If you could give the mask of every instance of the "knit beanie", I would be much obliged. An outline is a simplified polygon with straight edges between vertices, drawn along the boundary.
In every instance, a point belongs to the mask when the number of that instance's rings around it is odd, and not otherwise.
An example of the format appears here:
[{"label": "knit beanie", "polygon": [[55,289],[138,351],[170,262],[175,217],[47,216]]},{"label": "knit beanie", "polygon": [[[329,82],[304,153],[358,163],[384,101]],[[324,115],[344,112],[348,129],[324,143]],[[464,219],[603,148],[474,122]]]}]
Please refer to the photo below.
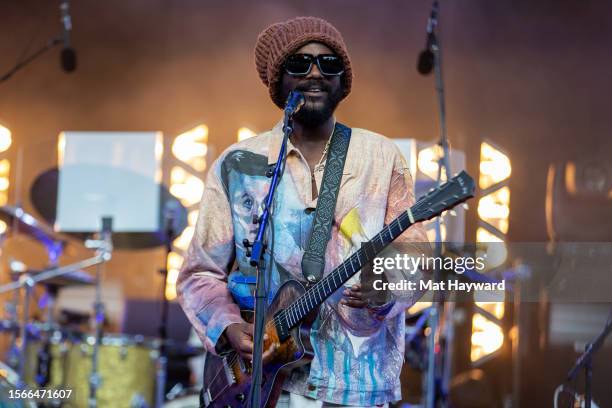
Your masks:
[{"label": "knit beanie", "polygon": [[339,31],[330,23],[323,19],[314,17],[298,17],[293,19],[273,24],[260,33],[255,49],[255,59],[257,71],[262,81],[269,89],[269,93],[273,102],[279,107],[284,108],[285,102],[280,95],[280,84],[283,73],[283,65],[287,57],[294,53],[300,48],[310,42],[316,42],[323,43],[342,59],[344,67],[344,72],[341,77],[344,87],[343,99],[350,93],[352,81],[352,73],[350,59],[345,44]]}]

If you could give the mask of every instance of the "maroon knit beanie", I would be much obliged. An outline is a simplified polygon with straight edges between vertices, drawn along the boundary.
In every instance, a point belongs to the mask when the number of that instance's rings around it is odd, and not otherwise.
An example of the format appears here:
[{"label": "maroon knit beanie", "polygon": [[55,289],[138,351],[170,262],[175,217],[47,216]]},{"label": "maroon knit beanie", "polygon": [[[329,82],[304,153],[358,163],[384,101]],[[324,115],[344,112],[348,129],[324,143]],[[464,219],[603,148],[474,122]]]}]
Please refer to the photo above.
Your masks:
[{"label": "maroon knit beanie", "polygon": [[344,72],[342,76],[345,97],[350,93],[352,80],[352,73],[349,55],[340,33],[335,27],[325,20],[314,17],[298,17],[293,19],[273,24],[260,33],[255,49],[255,60],[258,73],[263,83],[268,86],[270,95],[273,102],[282,109],[285,104],[280,95],[280,84],[283,73],[282,68],[287,57],[306,44],[312,42],[319,42],[324,44],[334,51],[342,60],[344,65]]}]

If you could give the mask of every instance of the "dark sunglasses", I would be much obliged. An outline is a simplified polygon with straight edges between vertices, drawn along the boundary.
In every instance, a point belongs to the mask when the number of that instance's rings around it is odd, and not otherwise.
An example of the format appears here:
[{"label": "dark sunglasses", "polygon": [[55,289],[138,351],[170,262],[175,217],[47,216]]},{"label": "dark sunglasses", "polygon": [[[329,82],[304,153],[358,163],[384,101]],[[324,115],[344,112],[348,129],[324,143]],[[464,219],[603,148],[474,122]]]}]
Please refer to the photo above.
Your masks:
[{"label": "dark sunglasses", "polygon": [[293,54],[288,57],[284,65],[285,71],[289,74],[295,76],[305,76],[309,74],[312,68],[313,63],[316,63],[321,74],[328,76],[336,76],[341,75],[344,71],[344,66],[340,57],[332,54],[322,54],[315,56],[308,54]]}]

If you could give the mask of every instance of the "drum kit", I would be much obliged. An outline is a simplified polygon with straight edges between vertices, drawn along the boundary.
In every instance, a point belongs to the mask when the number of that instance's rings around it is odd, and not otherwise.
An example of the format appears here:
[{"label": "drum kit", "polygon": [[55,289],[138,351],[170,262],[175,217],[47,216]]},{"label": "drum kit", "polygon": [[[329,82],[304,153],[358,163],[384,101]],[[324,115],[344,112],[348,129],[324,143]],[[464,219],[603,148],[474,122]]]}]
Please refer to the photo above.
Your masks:
[{"label": "drum kit", "polygon": [[[95,256],[67,266],[58,267],[58,259],[67,245],[71,245],[51,228],[55,214],[47,206],[46,202],[53,202],[53,191],[40,191],[55,183],[57,187],[57,171],[44,173],[34,184],[31,196],[34,206],[46,221],[41,222],[18,206],[0,206],[0,218],[12,233],[24,234],[45,247],[50,267],[44,270],[33,270],[15,259],[9,262],[11,282],[0,286],[0,293],[13,293],[12,300],[7,301],[5,318],[0,320],[0,335],[9,346],[4,362],[0,361],[0,407],[25,407],[48,406],[83,407],[160,407],[164,405],[166,375],[165,364],[168,355],[180,355],[183,359],[203,354],[203,349],[184,345],[161,338],[149,338],[139,335],[112,334],[103,332],[104,308],[100,294],[101,266],[111,258],[115,237],[111,235],[108,221],[97,238],[84,241],[86,247],[95,251]],[[82,325],[89,321],[89,316],[65,311],[61,319],[56,319],[53,306],[61,289],[78,286],[95,286],[96,296],[92,312],[94,329],[90,331]],[[185,228],[186,210],[178,204],[185,214],[179,214],[178,227],[165,240],[163,234],[117,234],[118,248],[141,248],[167,244]],[[9,397],[19,390],[72,390],[70,399],[58,394],[58,398],[32,399],[16,399]],[[46,302],[36,302],[44,317],[35,322],[31,317],[31,299],[35,289]],[[162,203],[177,202],[167,191],[162,191]],[[97,265],[95,277],[82,270]],[[72,238],[86,238],[78,235]]]}]

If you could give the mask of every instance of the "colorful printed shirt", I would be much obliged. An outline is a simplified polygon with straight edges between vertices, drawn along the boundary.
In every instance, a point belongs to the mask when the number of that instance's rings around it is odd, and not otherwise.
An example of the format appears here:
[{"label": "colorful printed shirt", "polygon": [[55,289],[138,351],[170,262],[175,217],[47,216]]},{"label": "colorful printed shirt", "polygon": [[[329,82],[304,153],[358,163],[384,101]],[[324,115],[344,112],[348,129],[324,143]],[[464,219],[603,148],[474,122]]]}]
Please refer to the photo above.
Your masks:
[{"label": "colorful printed shirt", "polygon": [[[249,264],[243,244],[243,239],[254,240],[257,229],[252,217],[260,214],[270,181],[266,174],[277,160],[283,136],[281,122],[271,130],[231,146],[214,162],[207,176],[195,232],[177,282],[177,289],[182,306],[201,338],[208,352],[216,353],[215,347],[227,325],[242,322],[240,308],[253,308],[255,272]],[[395,298],[387,304],[376,308],[354,308],[338,303],[342,296],[342,287],[322,304],[311,332],[311,340],[315,353],[314,361],[302,368],[294,370],[283,386],[287,391],[328,402],[345,405],[373,405],[399,400],[401,396],[399,376],[404,356],[405,308],[417,300],[421,293]],[[353,128],[338,196],[331,236],[326,249],[325,275],[360,247],[360,243],[373,236],[414,203],[413,183],[404,159],[395,144],[389,139],[366,130]],[[312,198],[311,172],[302,154],[289,142],[285,172],[277,190],[273,221],[273,261],[271,270],[270,301],[281,284],[289,279],[303,280],[300,264],[310,232],[317,200]],[[422,243],[428,241],[422,225],[416,224],[395,241]],[[321,184],[325,160],[314,171],[317,187]],[[360,227],[351,229],[341,228],[349,220]]]}]

